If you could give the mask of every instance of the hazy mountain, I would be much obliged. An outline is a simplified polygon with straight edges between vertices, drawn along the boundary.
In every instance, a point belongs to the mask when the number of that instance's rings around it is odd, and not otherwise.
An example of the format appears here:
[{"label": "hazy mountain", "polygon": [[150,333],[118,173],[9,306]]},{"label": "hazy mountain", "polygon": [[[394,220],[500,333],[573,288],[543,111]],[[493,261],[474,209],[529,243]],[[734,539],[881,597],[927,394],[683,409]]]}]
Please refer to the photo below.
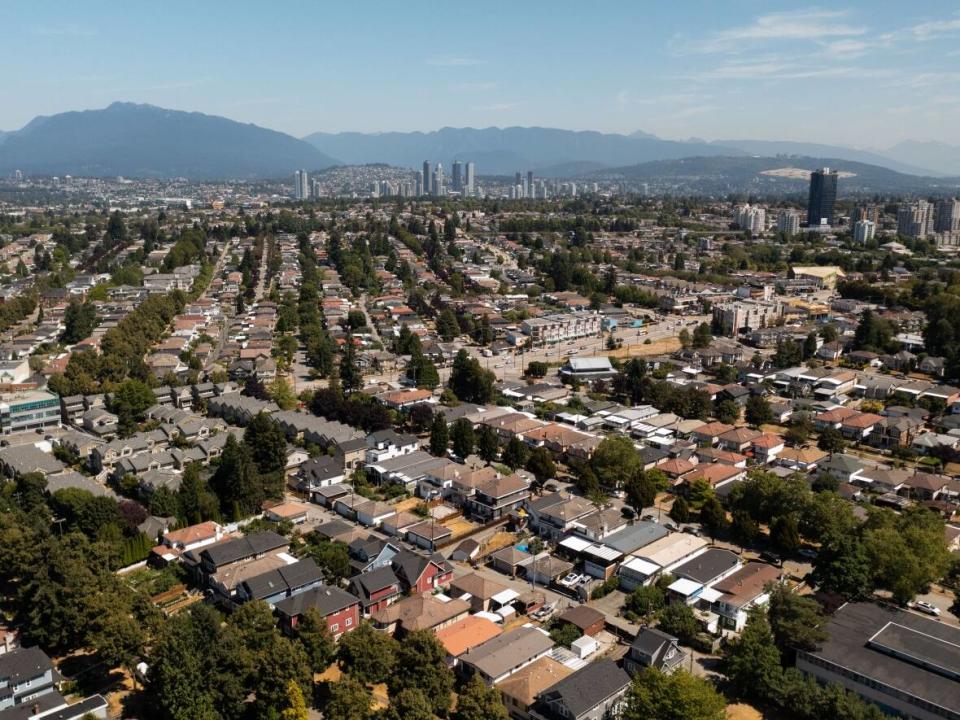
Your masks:
[{"label": "hazy mountain", "polygon": [[194,179],[238,179],[288,176],[298,167],[316,171],[337,163],[311,145],[289,135],[220,117],[128,103],[115,103],[104,109],[64,113],[48,117],[38,116],[19,131],[8,134],[0,146],[0,173],[18,169],[33,175],[69,174],[86,176],[183,177]]},{"label": "hazy mountain", "polygon": [[900,143],[882,152],[895,160],[913,163],[931,168],[936,172],[951,176],[960,175],[960,147],[939,142],[924,142],[908,140]]},{"label": "hazy mountain", "polygon": [[303,138],[325,153],[348,164],[383,162],[404,167],[419,168],[424,160],[448,164],[454,160],[474,160],[479,174],[502,175],[571,163],[589,162],[609,166],[691,156],[738,155],[739,151],[714,144],[681,142],[664,140],[638,132],[630,136],[589,131],[575,131],[535,127],[487,128],[483,129],[446,127],[433,132],[341,133],[315,133]]},{"label": "hazy mountain", "polygon": [[[808,157],[754,157],[750,156],[720,157],[714,156],[664,160],[599,171],[587,176],[594,179],[625,180],[650,183],[652,189],[663,192],[723,195],[729,193],[752,194],[804,194],[808,186],[808,171],[825,165],[851,175],[839,178],[839,195],[882,193],[955,194],[960,188],[960,177],[948,178],[918,176],[901,173],[879,166],[836,158]],[[803,171],[790,173],[790,169]]]},{"label": "hazy mountain", "polygon": [[823,158],[829,157],[875,165],[904,173],[916,175],[955,175],[960,173],[960,168],[950,172],[943,172],[908,153],[903,154],[900,159],[884,154],[825,144],[785,141],[731,140],[717,140],[714,144],[726,147],[733,147],[748,154],[767,157],[779,155],[792,155]]},{"label": "hazy mountain", "polygon": [[4,131],[0,130],[0,143],[1,145],[4,141],[11,133],[7,131]]}]

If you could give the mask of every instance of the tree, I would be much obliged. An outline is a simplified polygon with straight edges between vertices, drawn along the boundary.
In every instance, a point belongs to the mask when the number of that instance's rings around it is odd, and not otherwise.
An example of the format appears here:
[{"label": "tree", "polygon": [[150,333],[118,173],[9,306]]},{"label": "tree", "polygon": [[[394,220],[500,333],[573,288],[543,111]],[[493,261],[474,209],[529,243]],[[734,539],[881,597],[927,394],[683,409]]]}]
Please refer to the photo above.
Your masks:
[{"label": "tree", "polygon": [[549,367],[546,362],[538,361],[533,361],[528,364],[525,373],[526,377],[541,378],[545,377],[548,371]]},{"label": "tree", "polygon": [[458,696],[456,711],[452,714],[452,720],[508,720],[509,716],[503,704],[501,694],[495,687],[488,687],[478,674],[474,673],[465,684]]},{"label": "tree", "polygon": [[291,679],[286,685],[287,705],[283,710],[280,716],[282,720],[308,720],[308,715],[307,708],[302,689],[298,683]]},{"label": "tree", "polygon": [[437,319],[437,331],[444,342],[450,342],[460,334],[460,328],[455,315],[450,308],[444,308],[440,313]]},{"label": "tree", "polygon": [[671,519],[678,523],[686,523],[690,521],[690,511],[689,504],[684,496],[678,496],[674,501],[671,507],[669,515]]},{"label": "tree", "polygon": [[664,591],[656,585],[640,585],[627,597],[625,606],[629,611],[634,613],[642,618],[648,618],[663,609],[666,604],[666,597]]},{"label": "tree", "polygon": [[184,519],[186,525],[191,525],[219,517],[218,499],[210,490],[207,483],[201,478],[199,463],[189,463],[184,470],[180,486],[177,492],[177,501],[179,508],[178,517]]},{"label": "tree", "polygon": [[480,457],[485,461],[489,463],[495,461],[499,452],[499,439],[495,430],[488,425],[482,425],[477,440],[477,451]]},{"label": "tree", "polygon": [[808,359],[814,357],[818,349],[817,336],[815,331],[811,331],[806,338],[803,344],[803,358]]},{"label": "tree", "polygon": [[820,433],[817,445],[820,450],[831,453],[840,453],[845,449],[846,443],[840,431],[832,427],[826,427]]},{"label": "tree", "polygon": [[700,630],[700,626],[690,606],[683,603],[673,603],[666,606],[660,616],[659,629],[678,638],[683,644],[690,644],[696,637]]},{"label": "tree", "polygon": [[747,402],[745,412],[745,418],[748,423],[756,427],[773,422],[773,415],[770,404],[764,397],[757,395],[751,395]]},{"label": "tree", "polygon": [[476,440],[472,423],[465,418],[459,418],[453,424],[450,433],[451,440],[454,453],[462,459],[473,453]]},{"label": "tree", "polygon": [[720,502],[713,493],[710,493],[702,504],[700,511],[700,521],[704,528],[714,538],[723,533],[727,526],[727,521],[726,512]]},{"label": "tree", "polygon": [[710,325],[704,322],[699,324],[695,329],[692,336],[692,347],[697,348],[707,348],[713,340]]},{"label": "tree", "polygon": [[732,512],[731,534],[736,541],[742,546],[746,546],[751,544],[760,536],[760,528],[756,520],[751,516],[749,512],[743,509],[737,509]]},{"label": "tree", "polygon": [[636,474],[640,467],[640,458],[633,443],[629,438],[622,435],[613,435],[605,438],[599,443],[591,459],[591,467],[601,485],[607,488],[616,489],[624,487],[628,480]]},{"label": "tree", "polygon": [[680,342],[683,349],[688,349],[691,345],[691,338],[689,330],[685,327],[679,331],[678,338]]},{"label": "tree", "polygon": [[668,485],[668,479],[662,471],[655,469],[647,471],[640,470],[627,480],[624,486],[627,501],[639,514],[643,509],[655,505],[656,495],[666,489]]},{"label": "tree", "polygon": [[270,385],[268,392],[269,397],[283,410],[292,410],[297,407],[298,401],[288,380],[281,375],[277,375]]},{"label": "tree", "polygon": [[749,610],[748,621],[741,635],[730,642],[727,647],[724,664],[726,674],[737,696],[764,702],[774,699],[780,686],[782,674],[780,653],[777,649],[767,616],[766,609],[761,606],[755,606]]},{"label": "tree", "polygon": [[219,465],[210,482],[211,487],[218,497],[223,515],[229,518],[236,519],[258,512],[265,497],[263,485],[248,447],[245,443],[239,443],[233,435],[229,435],[224,446]]},{"label": "tree", "polygon": [[405,376],[419,388],[424,388],[432,390],[440,384],[439,373],[434,363],[425,356],[418,346],[411,355],[411,357],[406,367]]},{"label": "tree", "polygon": [[571,623],[562,621],[555,621],[550,630],[550,637],[555,644],[568,648],[577,640],[582,636],[582,632],[577,626]]},{"label": "tree", "polygon": [[449,381],[449,387],[461,401],[483,404],[489,402],[493,397],[493,387],[496,377],[492,372],[482,369],[478,360],[469,356],[466,350],[461,349],[457,354],[454,360]]},{"label": "tree", "polygon": [[621,720],[647,720],[652,717],[661,720],[722,720],[725,716],[726,700],[708,680],[696,677],[682,670],[667,675],[655,668],[646,668],[635,676],[626,697],[626,706],[621,715]]},{"label": "tree", "polygon": [[771,540],[778,549],[785,553],[793,553],[798,549],[801,543],[799,531],[799,521],[797,515],[792,513],[774,517],[770,528]]},{"label": "tree", "polygon": [[417,403],[409,409],[407,417],[412,429],[417,432],[422,432],[431,427],[434,415],[432,408],[428,403]]},{"label": "tree", "polygon": [[387,681],[391,696],[413,689],[421,691],[427,699],[432,713],[446,716],[451,704],[451,693],[454,681],[453,674],[446,663],[446,650],[431,630],[418,630],[405,635],[396,653],[396,664]]},{"label": "tree", "polygon": [[849,600],[859,600],[870,596],[875,588],[874,571],[871,558],[859,534],[854,532],[828,538],[821,546],[814,563],[814,578],[819,587],[825,591],[835,593]]},{"label": "tree", "polygon": [[438,457],[442,457],[446,455],[449,442],[449,431],[444,413],[439,413],[434,416],[430,434],[430,452]]},{"label": "tree", "polygon": [[282,472],[286,466],[286,449],[287,445],[285,435],[277,422],[264,412],[260,412],[253,418],[244,431],[244,444],[250,451],[251,457],[256,465],[259,472],[263,474]]},{"label": "tree", "polygon": [[540,446],[533,449],[530,453],[525,464],[526,469],[535,475],[536,481],[536,490],[539,491],[547,481],[555,477],[556,473],[556,466],[554,462],[552,453],[545,447]]},{"label": "tree", "polygon": [[338,646],[338,660],[341,670],[351,675],[365,684],[376,684],[387,681],[392,675],[395,669],[398,644],[393,638],[377,631],[368,622],[362,622],[357,628],[341,637]]},{"label": "tree", "polygon": [[88,302],[81,302],[74,297],[70,302],[64,314],[64,321],[65,329],[62,335],[62,341],[67,344],[74,344],[88,337],[93,331],[97,323],[96,307]]},{"label": "tree", "polygon": [[797,650],[814,651],[829,637],[822,626],[824,621],[819,604],[811,598],[798,595],[790,590],[786,585],[778,584],[771,589],[768,617],[775,642],[780,652],[785,654]]},{"label": "tree", "polygon": [[133,433],[136,429],[137,424],[145,419],[146,411],[156,403],[156,398],[151,388],[142,381],[130,378],[124,381],[116,389],[111,399],[111,408],[118,418],[118,426],[120,433],[126,436]]},{"label": "tree", "polygon": [[392,697],[390,705],[381,716],[382,720],[434,720],[435,715],[432,709],[431,699],[423,691],[416,688],[408,688],[402,690]]},{"label": "tree", "polygon": [[797,366],[802,362],[802,354],[800,346],[792,340],[778,340],[775,352],[771,359],[774,367],[780,369]]},{"label": "tree", "polygon": [[326,620],[315,607],[309,607],[301,616],[296,629],[296,638],[303,648],[309,662],[311,669],[314,673],[321,673],[327,669],[336,656],[336,645],[331,635]]},{"label": "tree", "polygon": [[324,708],[324,717],[328,720],[369,720],[373,715],[372,705],[373,697],[365,685],[349,674],[344,674],[339,681],[330,684],[330,696]]},{"label": "tree", "polygon": [[522,467],[526,464],[528,453],[527,446],[518,436],[514,435],[506,445],[501,455],[501,459],[504,464],[515,470]]},{"label": "tree", "polygon": [[739,405],[734,401],[730,399],[723,399],[715,404],[714,415],[718,422],[732,425],[739,420],[741,411]]},{"label": "tree", "polygon": [[339,378],[344,391],[348,393],[361,389],[363,386],[363,381],[362,372],[359,366],[355,347],[352,336],[348,335],[346,341],[343,351],[340,356],[339,369]]},{"label": "tree", "polygon": [[786,441],[795,447],[804,445],[807,441],[812,430],[810,422],[806,415],[801,415],[792,422],[785,435]]}]

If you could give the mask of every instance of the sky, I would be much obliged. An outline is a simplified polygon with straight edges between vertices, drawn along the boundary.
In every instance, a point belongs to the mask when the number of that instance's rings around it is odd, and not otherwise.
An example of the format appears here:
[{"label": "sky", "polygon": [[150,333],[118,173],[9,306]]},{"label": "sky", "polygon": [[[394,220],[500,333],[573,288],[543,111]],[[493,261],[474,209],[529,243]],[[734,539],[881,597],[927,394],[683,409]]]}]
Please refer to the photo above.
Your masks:
[{"label": "sky", "polygon": [[0,129],[16,130],[35,116],[106,106],[114,101],[130,101],[224,116],[302,136],[315,131],[427,131],[446,126],[540,126],[627,133],[639,130],[667,138],[798,140],[882,149],[906,139],[960,144],[960,5],[954,0],[863,0],[812,5],[754,0],[622,0],[438,2],[431,0],[343,2],[265,2],[205,0],[153,2],[4,0],[0,12]]}]

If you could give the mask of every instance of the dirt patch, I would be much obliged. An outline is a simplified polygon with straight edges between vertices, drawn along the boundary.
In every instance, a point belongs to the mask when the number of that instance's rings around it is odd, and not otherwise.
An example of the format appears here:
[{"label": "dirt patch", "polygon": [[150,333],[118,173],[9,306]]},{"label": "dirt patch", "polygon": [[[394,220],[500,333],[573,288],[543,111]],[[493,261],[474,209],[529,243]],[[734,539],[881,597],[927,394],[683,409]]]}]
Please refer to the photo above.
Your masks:
[{"label": "dirt patch", "polygon": [[725,712],[725,716],[727,720],[763,720],[763,715],[757,710],[751,706],[743,703],[728,705]]},{"label": "dirt patch", "polygon": [[651,341],[649,344],[643,343],[627,345],[613,350],[606,350],[594,354],[620,358],[627,358],[636,356],[640,356],[644,357],[649,356],[673,353],[681,349],[681,344],[678,337],[669,337]]},{"label": "dirt patch", "polygon": [[422,504],[423,500],[419,498],[411,497],[399,501],[395,505],[396,510],[399,511],[413,512],[415,508]]},{"label": "dirt patch", "polygon": [[443,521],[444,527],[450,529],[453,534],[453,538],[459,538],[471,534],[476,531],[479,526],[461,517],[455,517]]},{"label": "dirt patch", "polygon": [[481,552],[485,556],[496,552],[501,549],[512,545],[517,542],[517,537],[515,533],[500,531],[491,536],[484,545]]}]

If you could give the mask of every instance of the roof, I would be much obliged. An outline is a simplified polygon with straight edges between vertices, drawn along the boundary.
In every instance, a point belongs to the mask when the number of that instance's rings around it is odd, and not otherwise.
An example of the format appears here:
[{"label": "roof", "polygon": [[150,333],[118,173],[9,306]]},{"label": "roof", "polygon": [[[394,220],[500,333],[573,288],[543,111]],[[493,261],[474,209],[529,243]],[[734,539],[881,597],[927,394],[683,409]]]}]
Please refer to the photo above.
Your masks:
[{"label": "roof", "polygon": [[674,643],[678,642],[677,638],[658,629],[649,627],[642,627],[638,632],[631,646],[651,657],[662,647],[664,643]]},{"label": "roof", "polygon": [[525,661],[547,652],[555,645],[548,634],[541,630],[530,626],[524,626],[507,633],[502,634],[472,649],[461,657],[461,661],[470,665],[491,678],[497,678]]},{"label": "roof", "polygon": [[254,599],[265,599],[280,593],[292,592],[311,584],[319,583],[323,578],[323,573],[312,558],[308,558],[276,568],[247,579],[242,583],[250,597]]},{"label": "roof", "polygon": [[573,669],[549,657],[543,657],[523,668],[497,684],[497,688],[503,695],[512,699],[522,707],[530,707],[540,693],[573,673]]},{"label": "roof", "polygon": [[459,578],[453,580],[450,584],[451,593],[455,590],[463,592],[482,599],[488,599],[493,597],[506,588],[506,586],[483,577],[476,573],[470,573]]},{"label": "roof", "polygon": [[239,560],[272,551],[289,545],[289,540],[273,531],[258,532],[205,548],[200,554],[217,567],[235,562]]},{"label": "roof", "polygon": [[572,357],[568,359],[568,364],[571,369],[575,371],[613,371],[613,368],[608,357]]},{"label": "roof", "polygon": [[335,613],[360,602],[357,597],[339,588],[332,586],[322,585],[281,600],[275,606],[278,613],[290,617],[295,617],[300,615],[310,608],[316,608],[323,617]]},{"label": "roof", "polygon": [[700,550],[708,545],[708,540],[685,533],[672,533],[652,543],[636,553],[637,556],[655,563],[663,567],[667,567]]},{"label": "roof", "polygon": [[960,630],[938,621],[892,607],[864,602],[844,604],[832,617],[826,628],[829,636],[820,649],[809,654],[893,688],[908,696],[914,696],[945,709],[956,710],[958,684],[956,678],[960,670]]},{"label": "roof", "polygon": [[740,559],[736,554],[728,550],[720,548],[709,548],[708,550],[689,561],[673,569],[672,572],[675,576],[688,578],[702,584],[706,584],[740,564]]},{"label": "roof", "polygon": [[631,682],[629,675],[611,660],[606,659],[586,665],[540,694],[540,700],[560,701],[573,717],[579,717],[608,699],[624,692]]},{"label": "roof", "polygon": [[452,657],[458,657],[472,648],[482,644],[504,632],[502,627],[490,620],[475,615],[471,615],[436,632],[437,639],[443,644],[448,654]]},{"label": "roof", "polygon": [[781,576],[781,571],[776,567],[763,563],[749,563],[721,581],[713,585],[713,589],[724,594],[726,604],[741,606],[751,601],[761,593],[767,584],[778,582]]},{"label": "roof", "polygon": [[445,602],[432,595],[418,594],[403,599],[372,614],[372,620],[381,625],[399,624],[407,632],[433,628],[440,624],[469,613],[470,605],[464,600],[452,599]]},{"label": "roof", "polygon": [[54,668],[50,658],[37,646],[31,647],[22,647],[0,654],[0,678],[9,678],[9,685],[19,685],[20,681],[34,678]]},{"label": "roof", "polygon": [[378,591],[393,585],[399,586],[399,580],[391,567],[387,566],[383,566],[374,570],[356,575],[351,578],[351,583],[355,584],[358,588],[368,596]]},{"label": "roof", "polygon": [[605,621],[605,615],[596,609],[586,605],[578,605],[570,608],[560,615],[558,619],[574,625],[582,630],[586,630],[597,623]]}]

